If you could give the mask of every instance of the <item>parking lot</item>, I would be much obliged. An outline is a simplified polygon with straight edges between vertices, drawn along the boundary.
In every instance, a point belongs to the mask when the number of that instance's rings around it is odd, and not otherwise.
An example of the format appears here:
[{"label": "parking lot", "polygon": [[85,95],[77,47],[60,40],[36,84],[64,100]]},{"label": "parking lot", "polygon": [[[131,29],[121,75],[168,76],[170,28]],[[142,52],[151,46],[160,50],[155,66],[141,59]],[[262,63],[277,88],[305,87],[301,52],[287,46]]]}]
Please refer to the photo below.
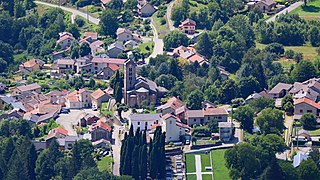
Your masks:
[{"label": "parking lot", "polygon": [[166,160],[167,164],[166,169],[166,179],[169,180],[173,179],[182,180],[184,179],[184,172],[185,166],[182,160],[182,155],[177,155],[173,156],[166,156]]},{"label": "parking lot", "polygon": [[70,110],[70,112],[65,114],[63,113],[60,114],[56,120],[56,122],[62,126],[68,131],[68,135],[75,136],[77,135],[76,131],[73,128],[74,125],[77,125],[80,119],[85,116],[86,113],[89,113],[94,115],[98,117],[99,117],[99,111],[94,111],[91,109],[82,109],[80,110]]}]

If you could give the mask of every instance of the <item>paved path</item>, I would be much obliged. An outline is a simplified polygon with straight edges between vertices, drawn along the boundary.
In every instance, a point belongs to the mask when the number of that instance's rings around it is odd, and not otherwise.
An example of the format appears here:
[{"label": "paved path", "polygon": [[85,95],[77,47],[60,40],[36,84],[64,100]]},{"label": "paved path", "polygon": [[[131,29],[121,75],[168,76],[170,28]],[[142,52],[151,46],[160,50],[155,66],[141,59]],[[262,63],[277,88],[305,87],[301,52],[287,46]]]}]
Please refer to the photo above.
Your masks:
[{"label": "paved path", "polygon": [[151,23],[150,25],[152,29],[154,36],[152,40],[154,41],[154,48],[152,53],[149,57],[145,59],[145,63],[148,64],[149,64],[149,61],[151,57],[153,58],[157,56],[158,55],[163,54],[163,50],[164,46],[163,40],[159,38],[157,29],[155,27],[153,23],[154,23],[152,17],[151,19]]},{"label": "paved path", "polygon": [[196,172],[197,180],[202,180],[201,165],[201,156],[199,155],[195,155],[196,168]]},{"label": "paved path", "polygon": [[289,13],[290,12],[294,10],[299,7],[299,6],[303,4],[303,2],[301,1],[299,1],[295,3],[290,5],[290,6],[284,9],[276,14],[270,18],[266,20],[267,24],[269,22],[275,21],[277,17],[283,14]]},{"label": "paved path", "polygon": [[171,16],[174,4],[177,0],[172,1],[168,6],[167,9],[166,17],[168,25],[169,30],[172,31],[176,28],[173,26],[173,21],[171,20]]},{"label": "paved path", "polygon": [[112,145],[113,155],[113,162],[114,160],[113,169],[113,174],[117,176],[121,174],[119,173],[120,163],[120,157],[121,143],[121,139],[119,135],[120,126],[119,126],[115,124],[114,123],[113,136],[114,140],[115,138],[115,143],[116,144]]},{"label": "paved path", "polygon": [[97,18],[91,17],[93,16],[87,15],[87,14],[76,9],[67,7],[61,6],[54,4],[38,1],[33,1],[37,4],[39,4],[48,6],[57,8],[61,8],[62,10],[70,12],[75,16],[80,16],[86,19],[87,19],[88,16],[89,20],[89,21],[95,24],[99,24],[99,21],[101,21]]}]

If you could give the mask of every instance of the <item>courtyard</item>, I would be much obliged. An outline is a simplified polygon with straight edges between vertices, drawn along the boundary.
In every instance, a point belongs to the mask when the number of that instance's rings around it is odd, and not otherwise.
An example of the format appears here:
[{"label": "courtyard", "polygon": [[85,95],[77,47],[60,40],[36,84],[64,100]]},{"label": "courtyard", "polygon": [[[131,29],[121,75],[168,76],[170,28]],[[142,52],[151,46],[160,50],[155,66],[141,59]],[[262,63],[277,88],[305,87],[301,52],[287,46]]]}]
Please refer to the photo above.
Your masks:
[{"label": "courtyard", "polygon": [[187,179],[190,180],[204,180],[223,179],[227,179],[225,180],[231,179],[229,176],[229,171],[226,166],[225,163],[224,154],[226,150],[227,149],[223,149],[219,150],[215,150],[205,153],[193,153],[187,154],[185,155],[186,159],[187,173]]}]

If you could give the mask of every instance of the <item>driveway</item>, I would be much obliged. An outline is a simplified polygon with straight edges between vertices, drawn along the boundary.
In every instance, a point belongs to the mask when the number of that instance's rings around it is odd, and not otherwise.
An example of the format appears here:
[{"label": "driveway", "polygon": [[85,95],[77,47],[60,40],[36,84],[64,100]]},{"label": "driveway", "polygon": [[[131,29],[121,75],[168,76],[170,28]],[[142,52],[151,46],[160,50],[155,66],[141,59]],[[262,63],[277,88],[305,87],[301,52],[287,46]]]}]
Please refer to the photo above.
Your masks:
[{"label": "driveway", "polygon": [[167,19],[168,27],[170,31],[172,31],[176,28],[173,26],[173,21],[171,20],[171,16],[174,4],[176,1],[177,0],[175,0],[169,4],[167,8],[166,19]]},{"label": "driveway", "polygon": [[294,10],[299,7],[299,6],[303,4],[303,2],[301,1],[299,1],[295,3],[290,5],[290,6],[284,9],[276,14],[270,18],[266,20],[267,24],[269,22],[275,21],[277,17],[283,14],[286,14]]},{"label": "driveway", "polygon": [[62,10],[70,12],[75,16],[80,16],[86,19],[89,18],[89,21],[95,24],[99,24],[99,22],[100,20],[89,15],[87,15],[87,14],[76,9],[67,7],[61,6],[54,4],[38,1],[33,1],[37,4],[39,4],[48,6],[57,8],[61,8]]},{"label": "driveway", "polygon": [[76,131],[73,127],[75,125],[77,125],[81,117],[82,118],[87,113],[89,113],[99,117],[99,111],[93,111],[90,109],[83,109],[81,110],[70,110],[70,113],[66,114],[60,114],[56,120],[56,122],[62,126],[68,131],[68,135],[73,136],[77,136],[77,132]]},{"label": "driveway", "polygon": [[115,138],[115,142],[113,146],[112,144],[113,156],[113,162],[114,160],[113,169],[113,174],[117,176],[120,175],[119,168],[120,170],[120,156],[121,146],[122,134],[119,134],[120,130],[122,130],[124,129],[123,126],[119,126],[115,124],[114,123],[113,136],[114,140]]}]

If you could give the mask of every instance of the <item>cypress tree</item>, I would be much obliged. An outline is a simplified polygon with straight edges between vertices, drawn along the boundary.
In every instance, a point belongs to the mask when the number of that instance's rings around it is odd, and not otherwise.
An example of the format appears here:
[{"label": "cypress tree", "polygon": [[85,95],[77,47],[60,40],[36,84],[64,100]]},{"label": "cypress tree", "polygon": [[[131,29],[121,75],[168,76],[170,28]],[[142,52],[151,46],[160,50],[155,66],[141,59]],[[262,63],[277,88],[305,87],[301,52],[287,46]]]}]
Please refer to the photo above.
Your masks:
[{"label": "cypress tree", "polygon": [[24,161],[21,161],[21,160],[18,154],[17,150],[14,150],[10,159],[8,166],[8,170],[5,176],[5,179],[8,180],[16,180],[14,179],[21,180],[27,180],[28,169],[25,168],[28,167],[23,164],[28,162]]},{"label": "cypress tree", "polygon": [[147,145],[145,144],[141,147],[140,154],[140,173],[141,179],[144,179],[142,180],[146,179],[147,175],[147,153],[148,155],[147,150]]},{"label": "cypress tree", "polygon": [[139,179],[140,174],[139,171],[139,148],[140,147],[136,146],[135,147],[132,154],[131,170],[131,174],[134,179]]},{"label": "cypress tree", "polygon": [[134,136],[133,127],[132,123],[129,131],[129,138]]},{"label": "cypress tree", "polygon": [[134,140],[135,138],[135,145],[139,145],[141,135],[140,137],[140,128],[139,126],[136,130]]},{"label": "cypress tree", "polygon": [[8,165],[12,155],[15,149],[15,148],[12,138],[10,137],[7,141],[4,146],[4,150],[3,148],[1,156],[2,162],[1,160],[0,164],[1,162],[0,167],[2,170],[3,174],[6,174],[8,170]]},{"label": "cypress tree", "polygon": [[[127,139],[124,139],[122,142],[122,144],[120,154],[120,174],[123,175],[125,167],[125,157],[127,149],[127,143],[128,143]],[[124,135],[127,136],[127,133]]]}]

